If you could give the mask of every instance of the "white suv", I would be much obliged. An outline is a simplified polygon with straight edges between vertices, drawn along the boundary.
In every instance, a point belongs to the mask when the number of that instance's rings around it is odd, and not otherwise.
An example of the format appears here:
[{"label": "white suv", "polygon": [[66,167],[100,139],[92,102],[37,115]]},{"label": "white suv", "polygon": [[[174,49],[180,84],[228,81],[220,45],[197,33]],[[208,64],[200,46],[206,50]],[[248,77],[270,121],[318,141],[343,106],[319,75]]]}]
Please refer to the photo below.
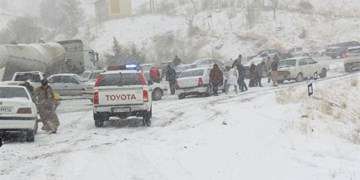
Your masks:
[{"label": "white suv", "polygon": [[283,82],[285,80],[295,80],[298,82],[302,81],[306,78],[317,77],[323,78],[327,76],[327,73],[328,67],[322,64],[321,64],[314,60],[310,57],[295,57],[297,58],[293,58],[282,60],[279,63],[278,76],[278,80],[279,82]]},{"label": "white suv", "polygon": [[12,132],[21,132],[25,133],[26,137],[26,141],[30,142],[34,142],[34,137],[37,131],[37,120],[38,118],[36,105],[34,104],[30,95],[26,88],[21,86],[0,86],[0,138],[7,133]]},{"label": "white suv", "polygon": [[[202,67],[204,68],[198,68],[186,70],[182,72],[177,80],[176,88],[176,92],[178,96],[179,99],[183,99],[187,96],[208,96],[212,94],[212,89],[210,85],[210,73],[211,69],[206,67]],[[220,86],[219,91],[224,90],[224,86]]]},{"label": "white suv", "polygon": [[104,125],[104,121],[108,121],[110,117],[119,117],[123,119],[131,116],[142,117],[143,119],[143,123],[146,127],[151,125],[152,109],[152,99],[150,90],[145,77],[142,71],[134,70],[118,70],[116,71],[110,71],[100,74],[97,78],[95,85],[95,91],[93,99],[94,108],[93,108],[95,124],[96,127],[101,127]]}]

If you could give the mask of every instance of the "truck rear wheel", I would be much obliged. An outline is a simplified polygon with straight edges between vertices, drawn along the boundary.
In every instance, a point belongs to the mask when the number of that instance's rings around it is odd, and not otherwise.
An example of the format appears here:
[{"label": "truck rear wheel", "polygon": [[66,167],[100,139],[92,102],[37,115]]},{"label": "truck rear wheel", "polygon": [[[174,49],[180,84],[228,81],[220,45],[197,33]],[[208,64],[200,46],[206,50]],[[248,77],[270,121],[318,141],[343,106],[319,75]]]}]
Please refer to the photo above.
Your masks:
[{"label": "truck rear wheel", "polygon": [[108,120],[106,119],[108,118],[104,115],[100,114],[94,114],[94,119],[96,128],[97,127],[103,127],[104,125],[104,121]]},{"label": "truck rear wheel", "polygon": [[143,125],[147,127],[150,127],[151,125],[152,110],[149,112],[145,113],[145,115],[143,117]]},{"label": "truck rear wheel", "polygon": [[26,141],[29,142],[34,142],[35,140],[35,131],[33,130],[27,130],[26,133]]},{"label": "truck rear wheel", "polygon": [[152,93],[152,97],[154,101],[158,101],[162,99],[163,93],[161,89],[160,88],[156,88]]}]

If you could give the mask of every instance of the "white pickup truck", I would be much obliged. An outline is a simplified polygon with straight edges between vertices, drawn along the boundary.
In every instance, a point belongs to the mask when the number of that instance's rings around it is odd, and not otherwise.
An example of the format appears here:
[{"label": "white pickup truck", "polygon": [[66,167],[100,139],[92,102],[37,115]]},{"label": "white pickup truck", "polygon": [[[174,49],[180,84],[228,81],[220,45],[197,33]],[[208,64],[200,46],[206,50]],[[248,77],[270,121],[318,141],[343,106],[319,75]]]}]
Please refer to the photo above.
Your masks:
[{"label": "white pickup truck", "polygon": [[41,86],[41,81],[44,77],[44,73],[37,71],[28,71],[26,72],[18,72],[14,73],[13,77],[12,77],[11,81],[7,81],[1,82],[1,84],[6,85],[12,85],[17,86],[23,84],[25,83],[23,82],[29,81],[29,82],[34,89]]},{"label": "white pickup truck", "polygon": [[104,126],[104,122],[109,120],[110,117],[117,117],[124,119],[131,116],[142,117],[144,126],[151,126],[152,108],[152,99],[150,90],[145,77],[142,71],[134,70],[118,70],[116,71],[109,71],[101,74],[97,77],[95,85],[95,90],[93,100],[93,108],[95,124],[96,127],[100,127]]}]

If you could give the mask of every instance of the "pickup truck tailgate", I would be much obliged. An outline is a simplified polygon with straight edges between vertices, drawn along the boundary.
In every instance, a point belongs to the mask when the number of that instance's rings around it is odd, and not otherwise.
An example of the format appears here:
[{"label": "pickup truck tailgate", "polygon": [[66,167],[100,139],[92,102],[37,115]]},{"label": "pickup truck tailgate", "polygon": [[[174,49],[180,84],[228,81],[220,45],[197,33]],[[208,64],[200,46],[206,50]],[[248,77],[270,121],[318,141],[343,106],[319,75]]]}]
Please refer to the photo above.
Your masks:
[{"label": "pickup truck tailgate", "polygon": [[142,87],[134,88],[130,88],[120,87],[122,88],[116,87],[118,88],[112,88],[102,89],[98,91],[99,93],[99,105],[128,105],[143,104],[143,89]]}]

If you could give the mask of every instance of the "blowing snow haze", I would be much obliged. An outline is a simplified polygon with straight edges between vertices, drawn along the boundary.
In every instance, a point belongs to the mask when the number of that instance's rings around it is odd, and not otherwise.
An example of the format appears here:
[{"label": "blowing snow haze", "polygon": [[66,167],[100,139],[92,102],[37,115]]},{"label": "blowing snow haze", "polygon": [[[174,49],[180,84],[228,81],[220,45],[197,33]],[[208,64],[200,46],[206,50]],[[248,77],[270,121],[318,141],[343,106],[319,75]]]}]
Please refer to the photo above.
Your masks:
[{"label": "blowing snow haze", "polygon": [[185,180],[229,179],[270,180],[349,180],[360,179],[360,73],[360,1],[356,0],[8,0],[0,0],[0,180],[46,180],[50,179],[67,180]]}]

